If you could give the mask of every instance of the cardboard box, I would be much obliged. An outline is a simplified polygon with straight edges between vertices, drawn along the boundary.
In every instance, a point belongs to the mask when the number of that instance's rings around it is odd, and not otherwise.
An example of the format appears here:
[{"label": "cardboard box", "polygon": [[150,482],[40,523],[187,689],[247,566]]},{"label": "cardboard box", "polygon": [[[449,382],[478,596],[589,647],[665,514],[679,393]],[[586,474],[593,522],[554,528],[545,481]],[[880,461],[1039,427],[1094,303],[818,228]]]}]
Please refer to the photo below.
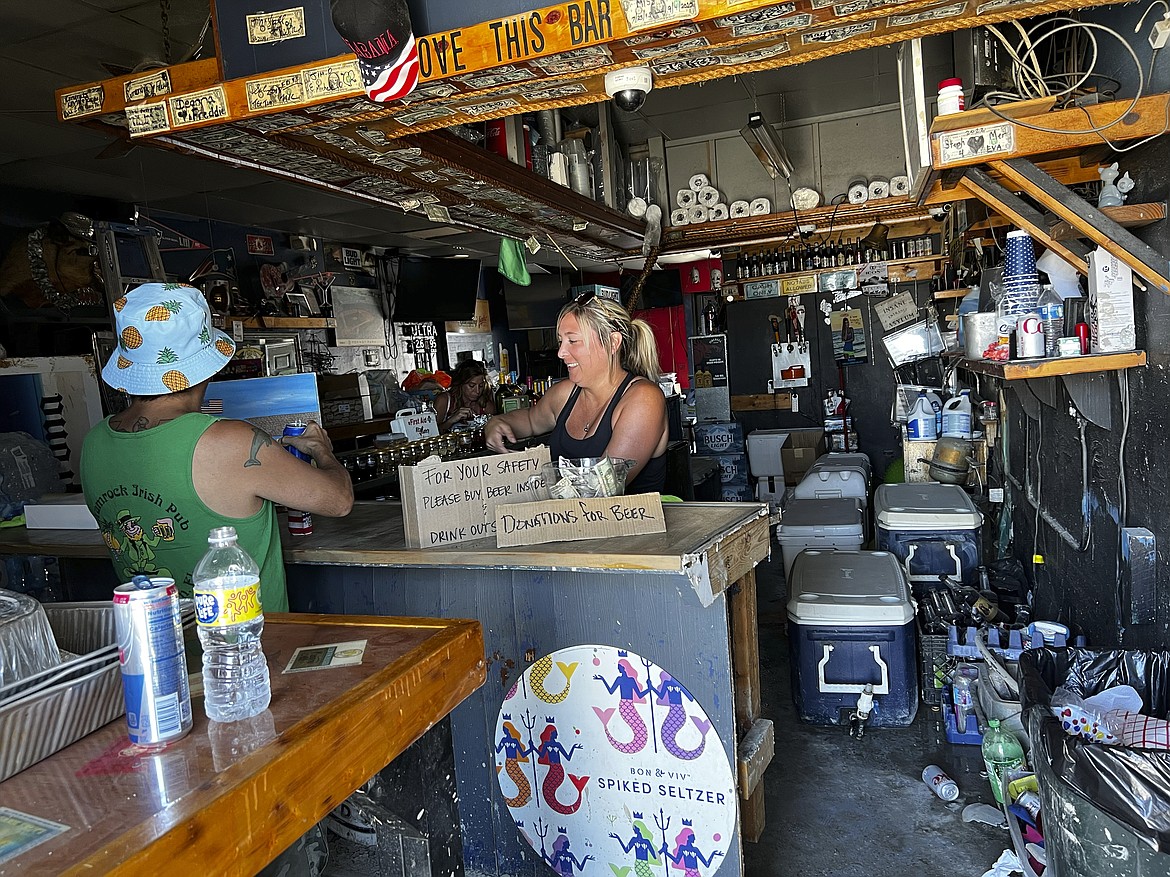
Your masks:
[{"label": "cardboard box", "polygon": [[722,484],[739,483],[748,483],[749,469],[746,453],[721,455],[715,458],[720,464],[720,480]]},{"label": "cardboard box", "polygon": [[660,493],[638,495],[546,501],[496,505],[494,519],[497,547],[510,547],[564,541],[572,541],[665,532],[666,528]]},{"label": "cardboard box", "polygon": [[790,429],[788,439],[781,451],[785,481],[789,485],[798,484],[817,458],[825,453],[824,431],[820,428]]},{"label": "cardboard box", "polygon": [[1136,348],[1136,337],[1132,269],[1101,247],[1089,255],[1088,294],[1088,312],[1092,353],[1128,352]]},{"label": "cardboard box", "polygon": [[724,502],[737,502],[754,501],[751,485],[745,484],[724,485],[722,487],[720,500]]},{"label": "cardboard box", "polygon": [[700,456],[715,456],[729,454],[745,454],[744,434],[741,425],[734,421],[697,423],[694,427],[696,454]]},{"label": "cardboard box", "polygon": [[95,530],[99,529],[98,523],[89,510],[82,494],[49,494],[42,497],[35,503],[25,503],[24,510],[27,529],[52,529]]},{"label": "cardboard box", "polygon": [[406,546],[416,548],[455,544],[496,535],[496,505],[529,500],[535,496],[530,479],[540,475],[541,467],[550,462],[548,446],[539,446],[528,451],[445,462],[434,456],[413,466],[402,466],[398,469]]}]

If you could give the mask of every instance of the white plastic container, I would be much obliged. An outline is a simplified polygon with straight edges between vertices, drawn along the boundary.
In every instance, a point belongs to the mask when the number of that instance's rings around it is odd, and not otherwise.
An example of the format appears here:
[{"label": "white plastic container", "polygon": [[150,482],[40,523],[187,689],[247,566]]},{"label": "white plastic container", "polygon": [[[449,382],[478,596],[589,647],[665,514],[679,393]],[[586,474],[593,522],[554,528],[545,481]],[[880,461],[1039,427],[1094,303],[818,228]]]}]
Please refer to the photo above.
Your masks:
[{"label": "white plastic container", "polygon": [[936,440],[938,436],[938,422],[936,413],[925,391],[920,392],[909,412],[907,422],[907,435],[910,440],[921,441]]},{"label": "white plastic container", "polygon": [[918,704],[916,645],[913,602],[898,559],[888,552],[803,550],[793,565],[787,607],[794,699],[800,719],[816,724],[844,724],[867,683],[872,685],[875,706],[868,723],[875,726],[904,727],[912,723]]},{"label": "white plastic container", "polygon": [[961,486],[930,483],[880,484],[874,498],[874,517],[877,547],[895,554],[906,566],[911,582],[938,583],[943,575],[957,578],[966,584],[974,583],[981,560],[980,529],[984,518]]},{"label": "white plastic container", "polygon": [[866,456],[859,454],[827,454],[818,459],[795,488],[793,499],[856,499],[863,509],[868,508],[870,471],[867,458],[864,464],[854,458]]},{"label": "white plastic container", "polygon": [[962,112],[965,108],[965,101],[961,78],[950,78],[940,81],[938,91],[938,115],[947,115]]},{"label": "white plastic container", "polygon": [[781,451],[788,438],[788,430],[772,429],[768,430],[754,430],[747,435],[747,451],[751,473],[755,478],[776,477],[783,479],[784,471]]},{"label": "white plastic container", "polygon": [[785,506],[781,523],[777,526],[776,535],[782,550],[785,578],[789,578],[793,564],[799,554],[806,549],[823,550],[860,550],[864,540],[864,527],[861,507],[855,499],[793,499]]},{"label": "white plastic container", "polygon": [[968,440],[972,438],[972,407],[969,390],[962,390],[960,395],[952,398],[943,406],[942,417],[942,436],[959,438]]}]

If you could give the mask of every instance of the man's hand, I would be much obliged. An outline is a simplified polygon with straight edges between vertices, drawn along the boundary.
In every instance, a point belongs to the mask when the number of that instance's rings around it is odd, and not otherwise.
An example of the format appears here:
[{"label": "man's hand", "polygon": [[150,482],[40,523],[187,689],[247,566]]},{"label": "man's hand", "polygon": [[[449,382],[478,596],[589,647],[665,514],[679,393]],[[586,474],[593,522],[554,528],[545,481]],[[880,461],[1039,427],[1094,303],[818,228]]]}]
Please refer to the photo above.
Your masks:
[{"label": "man's hand", "polygon": [[331,441],[327,434],[320,425],[310,420],[303,434],[296,436],[284,436],[280,439],[282,445],[293,447],[309,456],[316,462],[333,460],[334,456]]}]

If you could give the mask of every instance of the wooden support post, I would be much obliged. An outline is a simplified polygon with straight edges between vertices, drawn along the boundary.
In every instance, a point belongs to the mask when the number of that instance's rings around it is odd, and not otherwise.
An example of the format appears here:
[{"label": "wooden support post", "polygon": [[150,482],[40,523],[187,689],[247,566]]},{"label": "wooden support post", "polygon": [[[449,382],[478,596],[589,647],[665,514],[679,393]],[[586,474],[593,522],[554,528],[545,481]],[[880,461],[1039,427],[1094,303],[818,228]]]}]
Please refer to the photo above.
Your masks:
[{"label": "wooden support post", "polygon": [[[731,648],[735,691],[735,708],[737,735],[737,744],[751,736],[753,727],[761,716],[756,579],[754,568],[747,571],[736,583],[737,587],[730,597]],[[745,841],[754,843],[761,837],[765,826],[764,781],[759,779],[749,797],[741,800],[741,835]],[[755,768],[761,773],[765,765]]]},{"label": "wooden support post", "polygon": [[1083,274],[1087,274],[1087,261],[1088,247],[1078,240],[1060,241],[1054,240],[1049,231],[1048,223],[1044,215],[978,169],[970,168],[965,175],[962,184],[972,195],[995,211],[1008,217]]},{"label": "wooden support post", "polygon": [[1081,235],[1106,250],[1163,293],[1170,294],[1170,264],[1165,257],[1139,239],[1100,210],[1073,193],[1025,159],[1009,159],[989,164],[1026,194],[1078,230]]}]

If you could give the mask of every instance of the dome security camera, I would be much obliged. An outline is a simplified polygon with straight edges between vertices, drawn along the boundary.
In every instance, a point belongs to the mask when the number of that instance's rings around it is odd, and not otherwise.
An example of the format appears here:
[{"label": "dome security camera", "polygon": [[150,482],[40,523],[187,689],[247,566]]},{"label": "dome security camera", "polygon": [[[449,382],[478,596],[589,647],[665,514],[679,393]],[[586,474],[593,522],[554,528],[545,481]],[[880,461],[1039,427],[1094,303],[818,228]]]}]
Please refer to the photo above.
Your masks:
[{"label": "dome security camera", "polygon": [[647,67],[634,67],[610,72],[605,75],[605,89],[608,96],[612,98],[617,107],[626,112],[635,112],[644,105],[647,93],[653,88],[653,80],[651,70]]}]

